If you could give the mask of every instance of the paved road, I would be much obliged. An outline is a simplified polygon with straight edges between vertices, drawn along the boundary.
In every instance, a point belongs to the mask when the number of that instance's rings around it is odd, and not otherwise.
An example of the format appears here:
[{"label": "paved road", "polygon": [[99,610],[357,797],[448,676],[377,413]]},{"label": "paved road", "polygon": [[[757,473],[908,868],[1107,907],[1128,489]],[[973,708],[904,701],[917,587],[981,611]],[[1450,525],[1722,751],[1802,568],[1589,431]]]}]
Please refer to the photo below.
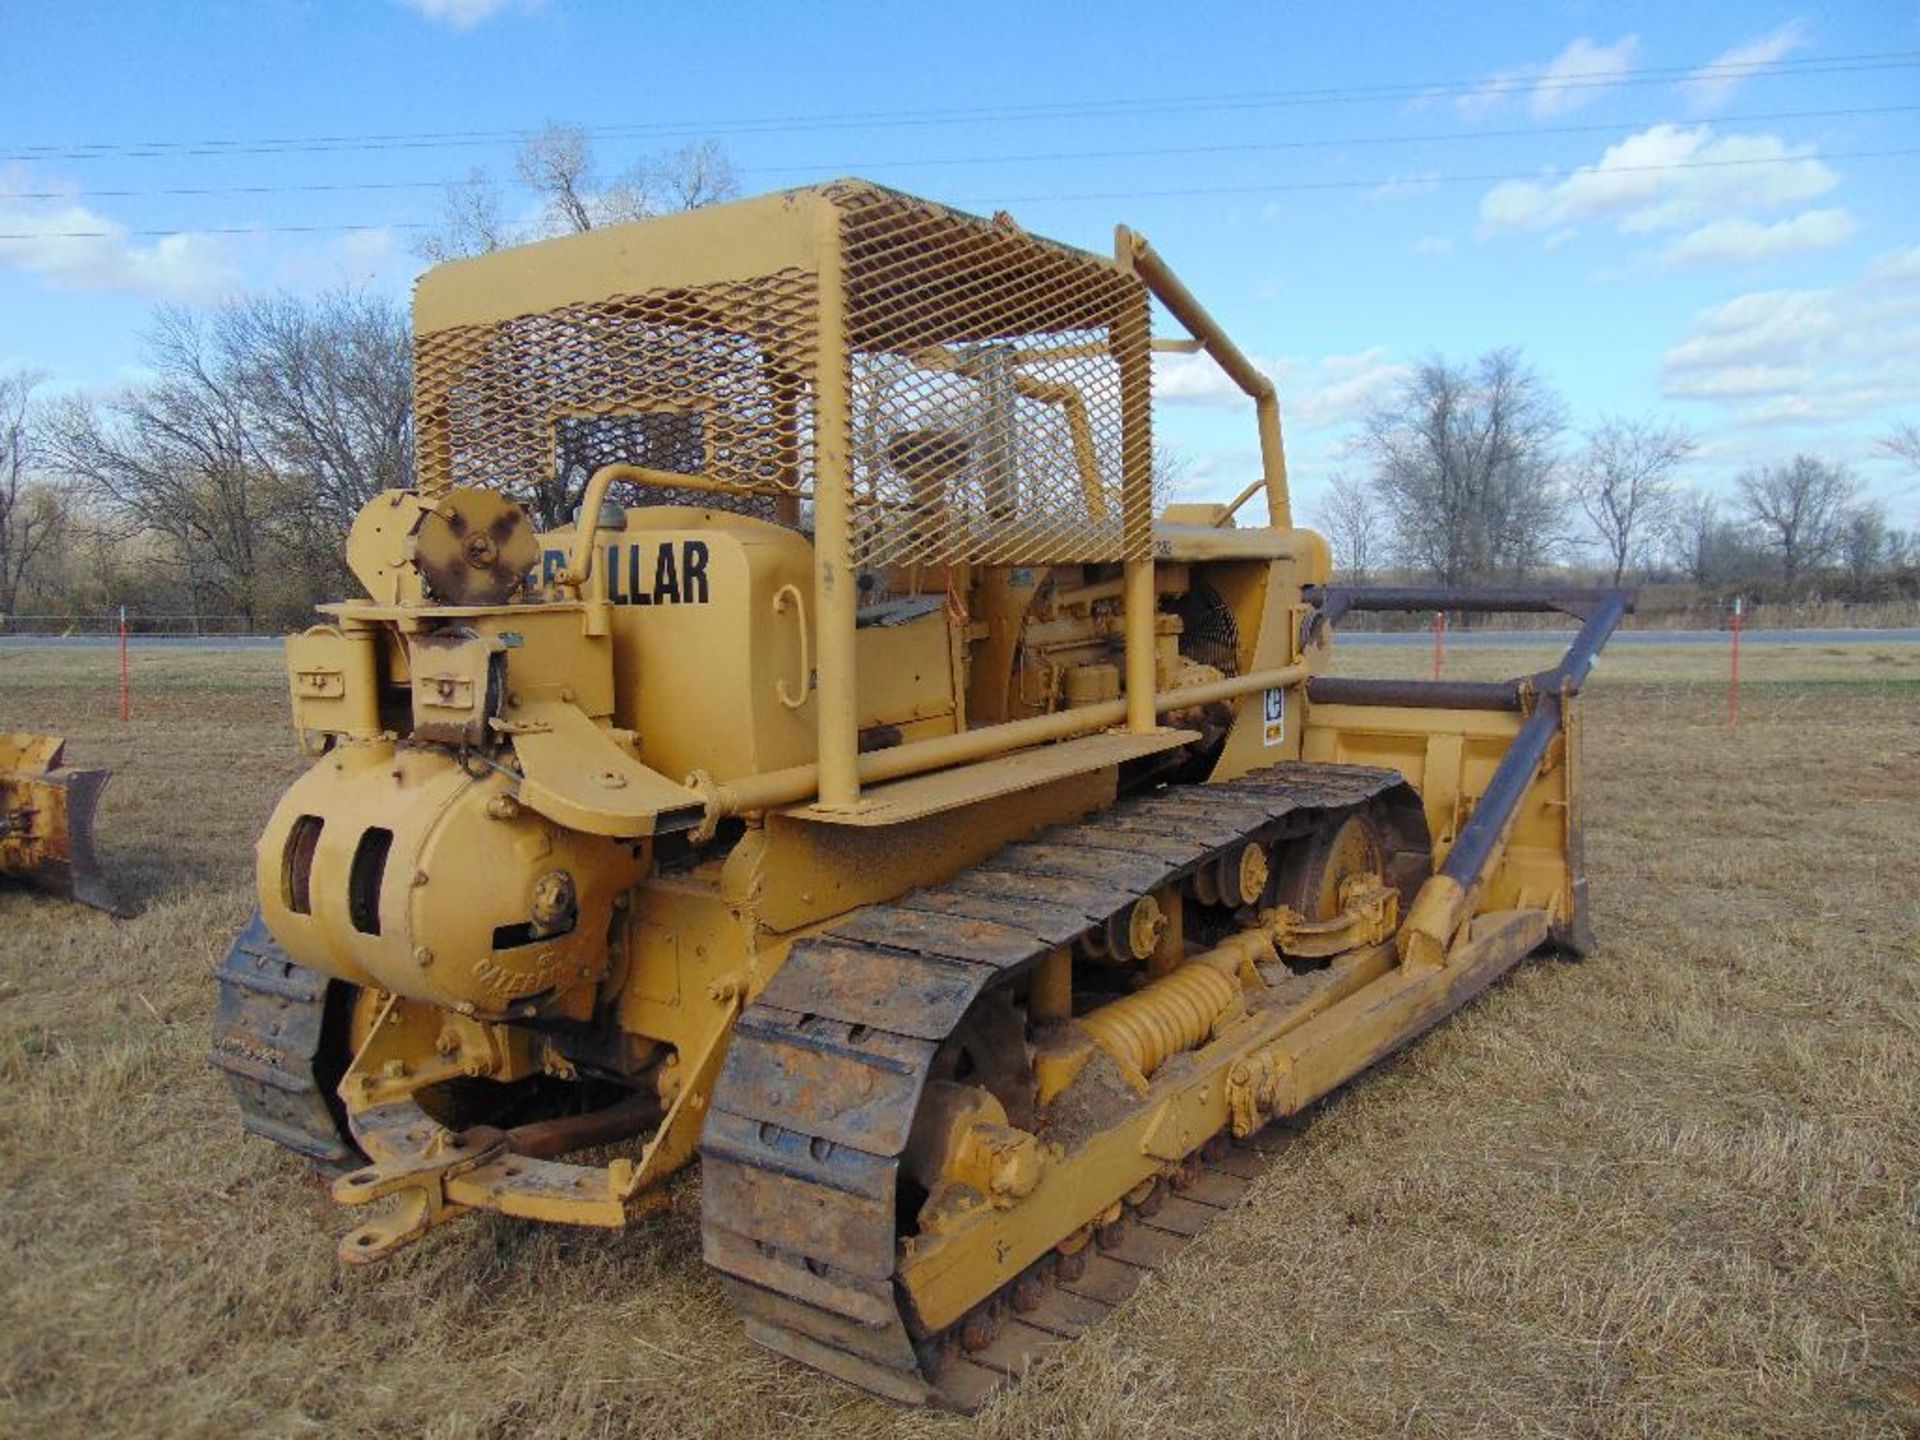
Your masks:
[{"label": "paved road", "polygon": [[[1755,629],[1742,632],[1743,645],[1920,644],[1920,628],[1893,629]],[[143,651],[191,650],[225,652],[279,649],[282,636],[133,636],[131,647]],[[1446,639],[1447,647],[1519,647],[1564,648],[1574,632],[1570,629],[1527,631],[1449,630]],[[1636,646],[1726,645],[1730,637],[1724,630],[1636,631],[1617,631],[1610,644]],[[38,650],[110,650],[118,645],[117,637],[86,635],[64,636],[0,636],[0,652]],[[1339,643],[1346,646],[1394,646],[1429,647],[1433,643],[1430,630],[1402,632],[1340,632]]]}]

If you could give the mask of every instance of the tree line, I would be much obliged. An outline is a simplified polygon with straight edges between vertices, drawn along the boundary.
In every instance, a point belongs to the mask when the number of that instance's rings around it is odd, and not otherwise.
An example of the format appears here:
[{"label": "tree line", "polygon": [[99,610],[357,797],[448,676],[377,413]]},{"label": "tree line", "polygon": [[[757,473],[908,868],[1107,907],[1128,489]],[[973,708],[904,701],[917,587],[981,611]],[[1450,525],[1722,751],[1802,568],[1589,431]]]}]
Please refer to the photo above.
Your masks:
[{"label": "tree line", "polygon": [[[105,615],[121,607],[191,625],[257,630],[305,625],[316,603],[350,592],[342,545],[354,515],[379,490],[413,483],[411,328],[402,305],[350,288],[314,297],[248,296],[205,312],[167,306],[156,311],[146,338],[144,378],[107,396],[52,395],[38,372],[0,373],[0,617]],[[556,124],[525,141],[515,157],[515,175],[538,202],[538,217],[523,226],[505,222],[506,191],[483,169],[445,191],[440,224],[416,245],[420,258],[435,262],[727,199],[738,191],[733,168],[720,148],[708,141],[644,157],[623,171],[604,176],[585,131]]]},{"label": "tree line", "polygon": [[[1429,356],[1366,418],[1349,452],[1358,467],[1333,478],[1317,517],[1344,576],[1361,581],[1390,571],[1460,585],[1524,582],[1551,568],[1590,570],[1617,584],[1630,577],[1685,579],[1714,599],[1920,599],[1920,535],[1890,526],[1884,505],[1868,497],[1848,467],[1814,455],[1796,454],[1740,472],[1727,498],[1681,483],[1700,441],[1678,425],[1656,418],[1607,416],[1581,435],[1570,431],[1562,398],[1516,349],[1502,347],[1468,362]],[[1904,425],[1880,441],[1887,452],[1920,471],[1920,426]]]},{"label": "tree line", "polygon": [[[410,332],[404,308],[384,298],[346,289],[310,298],[256,295],[206,311],[162,307],[152,318],[142,380],[106,396],[54,395],[35,372],[0,373],[0,617],[107,614],[118,608],[255,630],[303,625],[317,603],[351,591],[341,547],[351,519],[374,493],[413,482]],[[1801,454],[1742,473],[1725,500],[1680,482],[1699,442],[1667,422],[1614,416],[1575,436],[1561,396],[1511,347],[1465,361],[1430,356],[1365,420],[1351,449],[1356,468],[1333,479],[1317,518],[1346,577],[1363,580],[1391,572],[1459,585],[1525,581],[1557,567],[1584,566],[1609,577],[1680,575],[1715,595],[1877,597],[1920,594],[1920,538],[1893,527],[1844,466]],[[727,199],[738,190],[727,156],[709,142],[649,157],[605,178],[583,131],[554,125],[520,147],[515,174],[540,202],[537,219],[518,227],[504,223],[505,192],[482,170],[445,192],[441,225],[416,247],[433,261]],[[1886,450],[1920,470],[1920,426],[1906,425],[1885,437]]]}]

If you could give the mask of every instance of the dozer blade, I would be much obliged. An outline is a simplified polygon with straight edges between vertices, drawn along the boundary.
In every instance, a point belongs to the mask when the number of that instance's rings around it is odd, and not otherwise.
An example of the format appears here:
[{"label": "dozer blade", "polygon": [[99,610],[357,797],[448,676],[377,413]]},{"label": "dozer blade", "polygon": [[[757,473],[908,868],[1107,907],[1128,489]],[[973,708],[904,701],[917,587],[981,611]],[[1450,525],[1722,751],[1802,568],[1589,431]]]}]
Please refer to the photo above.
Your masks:
[{"label": "dozer blade", "polygon": [[121,916],[131,914],[106,878],[93,845],[93,822],[98,799],[112,773],[104,768],[74,769],[62,766],[63,740],[59,737],[23,732],[0,732],[0,873],[17,876],[39,889]]}]

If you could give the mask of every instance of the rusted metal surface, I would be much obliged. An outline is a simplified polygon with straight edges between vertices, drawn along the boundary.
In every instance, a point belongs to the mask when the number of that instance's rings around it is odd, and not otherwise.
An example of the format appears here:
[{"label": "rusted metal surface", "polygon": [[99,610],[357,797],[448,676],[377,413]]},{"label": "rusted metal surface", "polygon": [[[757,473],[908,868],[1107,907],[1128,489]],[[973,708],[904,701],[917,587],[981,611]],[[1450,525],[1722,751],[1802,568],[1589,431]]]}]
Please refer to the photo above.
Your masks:
[{"label": "rusted metal surface", "polygon": [[1007,1297],[1011,1318],[959,1336],[926,1334],[912,1318],[894,1279],[901,1166],[941,1040],[970,1023],[981,995],[1039,963],[1062,943],[1112,922],[1138,900],[1253,839],[1274,840],[1402,785],[1395,771],[1363,767],[1286,764],[1223,785],[1155,793],[1126,800],[1087,824],[1062,826],[1007,848],[949,883],[866,909],[796,947],[760,999],[743,1013],[725,1063],[703,1139],[703,1249],[736,1303],[750,1336],[767,1346],[888,1398],[974,1410],[995,1386],[1098,1320],[1246,1189],[1230,1147],[1214,1145],[1189,1168],[1177,1197],[1158,1192],[1131,1206],[1086,1254],[1030,1272]]},{"label": "rusted metal surface", "polygon": [[[653,1129],[662,1119],[662,1109],[658,1096],[642,1093],[586,1114],[561,1116],[517,1125],[507,1131],[509,1148],[515,1155],[533,1158],[550,1158],[584,1147],[611,1144]],[[569,1184],[578,1172],[569,1171]]]},{"label": "rusted metal surface", "polygon": [[219,999],[212,1040],[211,1063],[225,1074],[240,1109],[244,1129],[331,1167],[353,1165],[362,1158],[351,1140],[333,1092],[345,1055],[330,1053],[334,1024],[343,1022],[328,977],[296,964],[279,948],[257,912],[230,949],[219,970]]},{"label": "rusted metal surface", "polygon": [[131,914],[107,879],[94,847],[94,814],[111,772],[102,768],[69,768],[63,764],[64,741],[56,736],[23,732],[0,732],[0,873],[14,875],[37,888],[120,916]]},{"label": "rusted metal surface", "polygon": [[1616,599],[1625,599],[1631,609],[1631,592],[1608,588],[1561,587],[1552,589],[1502,588],[1471,588],[1444,586],[1389,587],[1311,586],[1304,588],[1303,598],[1317,609],[1316,623],[1335,624],[1348,612],[1396,612],[1437,610],[1461,613],[1563,613],[1585,620],[1596,607]]},{"label": "rusted metal surface", "polygon": [[[1578,693],[1596,657],[1622,619],[1636,608],[1636,592],[1620,589],[1474,590],[1445,587],[1309,587],[1301,592],[1310,608],[1300,623],[1302,644],[1312,641],[1322,627],[1334,627],[1348,612],[1438,611],[1468,613],[1563,613],[1583,622],[1560,662],[1550,670],[1480,691],[1467,689],[1458,682],[1365,681],[1316,678],[1309,697],[1322,702],[1470,708],[1515,709],[1523,707],[1522,685],[1538,692]],[[1382,698],[1388,685],[1397,698]]]}]

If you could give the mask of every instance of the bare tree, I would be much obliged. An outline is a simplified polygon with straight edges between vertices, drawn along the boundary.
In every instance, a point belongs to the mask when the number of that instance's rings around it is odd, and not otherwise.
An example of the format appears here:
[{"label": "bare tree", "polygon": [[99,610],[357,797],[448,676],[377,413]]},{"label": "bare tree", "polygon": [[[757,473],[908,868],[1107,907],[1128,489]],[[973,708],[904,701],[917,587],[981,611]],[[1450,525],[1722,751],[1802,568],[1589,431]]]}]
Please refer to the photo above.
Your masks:
[{"label": "bare tree", "polygon": [[580,233],[594,228],[597,197],[591,194],[593,163],[591,145],[583,129],[554,125],[524,143],[516,158],[515,168],[521,182],[544,201],[546,234]]},{"label": "bare tree", "polygon": [[708,138],[642,161],[638,171],[645,176],[652,207],[650,214],[698,209],[735,197],[739,190],[737,174],[731,160],[717,142]]},{"label": "bare tree", "polygon": [[414,248],[423,260],[433,263],[496,251],[514,242],[501,216],[502,201],[499,189],[484,169],[474,168],[463,181],[447,186],[441,198],[442,216],[440,227],[417,241]]},{"label": "bare tree", "polygon": [[1626,569],[1667,528],[1678,496],[1672,484],[1672,474],[1697,447],[1693,438],[1679,428],[1654,421],[1609,417],[1587,436],[1585,448],[1574,470],[1573,495],[1599,539],[1611,566],[1613,583],[1619,584]]},{"label": "bare tree", "polygon": [[1854,506],[1845,517],[1839,541],[1840,556],[1855,592],[1864,589],[1889,560],[1890,536],[1883,507],[1875,501]]},{"label": "bare tree", "polygon": [[1546,560],[1559,542],[1565,503],[1558,475],[1557,441],[1564,424],[1560,399],[1512,348],[1491,351],[1469,365],[1434,356],[1421,364],[1393,398],[1368,417],[1359,448],[1373,461],[1373,487],[1388,514],[1395,547],[1404,561],[1449,584],[1524,574]]},{"label": "bare tree", "polygon": [[1177,500],[1188,494],[1193,478],[1193,464],[1190,455],[1157,441],[1153,446],[1151,460],[1151,478],[1155,495],[1163,500]]},{"label": "bare tree", "polygon": [[1384,527],[1379,508],[1366,486],[1343,473],[1330,480],[1327,494],[1320,507],[1318,518],[1332,546],[1336,565],[1346,579],[1363,582],[1378,562]]},{"label": "bare tree", "polygon": [[153,380],[97,404],[73,397],[55,412],[51,449],[60,466],[88,489],[124,539],[142,533],[160,536],[195,615],[215,608],[256,623],[270,616],[291,619],[345,581],[340,543],[354,516],[374,493],[411,484],[410,368],[406,317],[390,302],[343,290],[309,301],[286,297],[247,298],[206,314],[175,310],[158,311],[148,342]]},{"label": "bare tree", "polygon": [[503,193],[487,171],[476,169],[442,196],[443,223],[416,245],[422,258],[435,262],[494,251],[514,243],[572,233],[712,204],[738,194],[737,176],[729,158],[716,142],[708,140],[647,156],[610,180],[601,180],[591,137],[580,127],[554,124],[526,140],[515,155],[514,172],[520,183],[535,196],[541,207],[540,219],[528,229],[518,231],[502,222]]},{"label": "bare tree", "polygon": [[39,372],[21,371],[0,375],[0,623],[16,611],[28,571],[56,538],[61,526],[65,500],[59,488],[42,473],[44,443],[33,393],[44,378]]},{"label": "bare tree", "polygon": [[1683,491],[1678,495],[1666,528],[1669,552],[1676,565],[1697,585],[1713,589],[1729,583],[1753,560],[1752,548],[1740,528],[1722,514],[1718,498],[1702,491]]},{"label": "bare tree", "polygon": [[1908,422],[1896,426],[1879,441],[1880,447],[1896,458],[1902,460],[1916,470],[1920,470],[1920,423]]},{"label": "bare tree", "polygon": [[128,535],[148,530],[167,537],[197,616],[214,604],[253,623],[260,614],[263,530],[269,470],[237,376],[224,365],[203,318],[182,309],[158,311],[147,349],[155,379],[143,388],[127,390],[100,406],[73,396],[56,412],[52,443],[61,466],[88,486],[122,522]]},{"label": "bare tree", "polygon": [[1805,572],[1831,562],[1838,551],[1857,484],[1848,470],[1805,455],[1798,455],[1784,465],[1761,467],[1742,474],[1736,482],[1743,511],[1766,535],[1779,556],[1783,580],[1790,586]]},{"label": "bare tree", "polygon": [[269,526],[303,571],[327,573],[343,582],[342,538],[364,504],[381,490],[410,487],[413,478],[410,331],[406,313],[391,301],[345,289],[304,301],[290,296],[248,298],[229,305],[213,318],[213,339],[221,368],[231,374],[272,469],[273,489]]}]

